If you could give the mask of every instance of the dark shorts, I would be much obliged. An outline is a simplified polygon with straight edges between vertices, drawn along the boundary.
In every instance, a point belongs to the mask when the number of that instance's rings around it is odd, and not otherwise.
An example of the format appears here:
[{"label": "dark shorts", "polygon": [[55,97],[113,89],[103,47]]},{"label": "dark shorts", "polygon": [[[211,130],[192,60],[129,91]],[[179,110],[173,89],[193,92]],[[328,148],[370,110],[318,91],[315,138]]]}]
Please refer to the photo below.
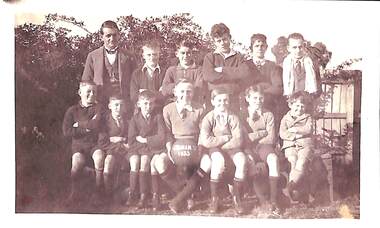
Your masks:
[{"label": "dark shorts", "polygon": [[107,155],[111,155],[119,157],[124,157],[127,152],[127,150],[122,143],[110,143],[102,149],[105,153]]},{"label": "dark shorts", "polygon": [[92,153],[93,154],[95,150],[99,149],[100,148],[96,145],[90,144],[73,144],[71,148],[72,150],[72,154],[74,154],[78,152],[86,156],[92,157]]},{"label": "dark shorts", "polygon": [[72,145],[72,155],[73,155],[78,152],[84,156],[85,160],[85,165],[89,167],[93,167],[94,166],[94,162],[93,161],[92,156],[95,151],[99,149],[99,147],[93,145],[85,144],[80,144],[82,145],[75,144],[77,145]]},{"label": "dark shorts", "polygon": [[253,160],[257,162],[266,162],[267,158],[270,153],[275,153],[277,156],[274,146],[270,144],[259,144],[254,148],[247,148],[244,150],[246,154],[252,156]]},{"label": "dark shorts", "polygon": [[138,149],[134,149],[134,150],[132,149],[128,151],[128,154],[133,155],[149,155],[153,157],[154,155],[164,153],[162,152],[166,152],[166,149],[164,148],[156,150],[151,151],[149,148],[145,147],[144,148]]}]

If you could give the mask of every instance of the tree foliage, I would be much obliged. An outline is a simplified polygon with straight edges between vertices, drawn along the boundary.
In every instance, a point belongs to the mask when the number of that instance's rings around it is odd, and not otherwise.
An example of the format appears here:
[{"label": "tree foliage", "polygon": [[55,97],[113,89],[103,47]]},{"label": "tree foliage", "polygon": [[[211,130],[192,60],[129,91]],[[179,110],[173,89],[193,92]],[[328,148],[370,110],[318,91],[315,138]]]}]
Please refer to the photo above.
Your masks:
[{"label": "tree foliage", "polygon": [[[15,28],[16,58],[16,110],[17,116],[16,121],[18,129],[23,126],[31,127],[38,124],[45,131],[52,126],[59,127],[65,110],[77,100],[76,92],[81,76],[87,54],[102,45],[101,37],[99,31],[91,33],[85,26],[84,22],[71,17],[55,14],[48,14],[43,25],[27,24],[21,25]],[[196,61],[200,62],[210,46],[207,37],[203,37],[203,32],[200,26],[192,21],[192,15],[184,13],[160,17],[150,17],[142,20],[131,15],[118,17],[116,21],[120,28],[122,34],[121,39],[121,46],[125,48],[142,64],[141,53],[141,47],[144,41],[155,39],[161,42],[161,65],[165,66],[172,65],[175,61],[175,45],[178,40],[187,38],[195,45]],[[71,29],[58,26],[58,22],[65,22],[85,32],[86,36],[71,35]]]}]

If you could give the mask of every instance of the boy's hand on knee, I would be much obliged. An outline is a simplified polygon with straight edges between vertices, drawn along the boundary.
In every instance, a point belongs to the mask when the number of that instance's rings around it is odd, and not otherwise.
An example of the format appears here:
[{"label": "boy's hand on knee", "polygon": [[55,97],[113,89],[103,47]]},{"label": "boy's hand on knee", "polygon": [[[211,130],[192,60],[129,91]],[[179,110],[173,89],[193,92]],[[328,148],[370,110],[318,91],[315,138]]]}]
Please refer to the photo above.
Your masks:
[{"label": "boy's hand on knee", "polygon": [[125,138],[123,137],[117,136],[113,136],[111,137],[110,138],[110,142],[114,143],[123,142],[125,141]]},{"label": "boy's hand on knee", "polygon": [[138,143],[146,144],[147,142],[147,138],[141,137],[142,136],[137,136],[136,139],[136,141],[140,142]]},{"label": "boy's hand on knee", "polygon": [[221,67],[217,67],[213,69],[215,70],[215,71],[219,73],[221,73],[223,68]]}]

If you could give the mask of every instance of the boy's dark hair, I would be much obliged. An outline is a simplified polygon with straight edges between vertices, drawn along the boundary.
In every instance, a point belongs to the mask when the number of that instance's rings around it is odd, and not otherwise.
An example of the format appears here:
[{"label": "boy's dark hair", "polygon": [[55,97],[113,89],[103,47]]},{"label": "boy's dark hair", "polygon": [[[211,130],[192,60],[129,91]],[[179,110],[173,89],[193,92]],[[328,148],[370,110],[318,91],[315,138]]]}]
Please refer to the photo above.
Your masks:
[{"label": "boy's dark hair", "polygon": [[265,43],[266,46],[268,46],[267,43],[267,38],[264,34],[256,33],[258,34],[253,34],[251,37],[251,41],[250,48],[252,51],[252,46],[254,43],[254,42],[258,40],[259,41],[263,41],[261,42]]},{"label": "boy's dark hair", "polygon": [[176,82],[175,87],[179,84],[182,83],[188,83],[193,85],[193,82],[186,78],[182,78],[180,79]]},{"label": "boy's dark hair", "polygon": [[157,39],[154,39],[150,40],[145,40],[142,45],[142,48],[145,47],[153,49],[160,49],[161,44],[160,43]]},{"label": "boy's dark hair", "polygon": [[289,39],[293,39],[302,40],[304,41],[304,38],[302,34],[298,33],[293,33],[288,36],[288,42],[289,40]]},{"label": "boy's dark hair", "polygon": [[287,101],[291,104],[297,101],[299,101],[306,106],[307,105],[309,104],[310,100],[310,96],[307,92],[303,91],[299,91],[295,93],[294,93],[291,95],[289,97]]},{"label": "boy's dark hair", "polygon": [[253,85],[249,87],[245,90],[245,96],[249,96],[252,93],[257,92],[263,95],[264,95],[264,88],[262,86],[258,85]]},{"label": "boy's dark hair", "polygon": [[180,40],[176,45],[176,48],[177,50],[181,48],[182,47],[186,47],[192,50],[194,48],[194,44],[190,41],[192,40],[186,39],[182,39],[184,40]]},{"label": "boy's dark hair", "polygon": [[100,31],[101,35],[105,34],[103,32],[103,28],[112,28],[117,30],[120,31],[117,25],[114,21],[108,20],[104,22],[103,22],[101,26]]},{"label": "boy's dark hair", "polygon": [[215,97],[216,96],[222,94],[226,94],[230,96],[231,94],[232,93],[228,90],[224,88],[216,88],[218,89],[213,89],[211,93],[211,99],[212,101]]},{"label": "boy's dark hair", "polygon": [[124,101],[124,99],[121,95],[120,93],[113,93],[115,94],[111,94],[109,98],[109,102],[111,102],[113,100],[120,100]]},{"label": "boy's dark hair", "polygon": [[223,23],[218,23],[220,24],[216,24],[212,26],[211,30],[211,34],[210,34],[212,38],[216,38],[221,37],[226,34],[228,34],[231,38],[230,29]]},{"label": "boy's dark hair", "polygon": [[138,100],[146,99],[149,100],[155,100],[156,96],[155,96],[154,92],[153,92],[149,90],[145,90],[141,91],[138,95]]}]

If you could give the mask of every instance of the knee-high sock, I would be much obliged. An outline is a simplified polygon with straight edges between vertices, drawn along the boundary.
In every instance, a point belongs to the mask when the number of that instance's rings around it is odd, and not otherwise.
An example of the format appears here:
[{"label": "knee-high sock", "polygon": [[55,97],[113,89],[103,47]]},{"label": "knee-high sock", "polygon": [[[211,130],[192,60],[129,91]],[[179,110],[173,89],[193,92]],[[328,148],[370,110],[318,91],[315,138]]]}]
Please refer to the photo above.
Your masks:
[{"label": "knee-high sock", "polygon": [[129,192],[133,194],[135,194],[137,189],[138,173],[138,172],[131,171],[130,174],[130,185]]},{"label": "knee-high sock", "polygon": [[219,191],[220,185],[220,181],[218,180],[211,179],[210,182],[210,189],[211,197],[219,197]]},{"label": "knee-high sock", "polygon": [[148,172],[144,172],[140,171],[139,174],[139,182],[140,190],[140,194],[147,194],[148,192],[148,184],[149,184],[148,182],[149,174]]},{"label": "knee-high sock", "polygon": [[95,172],[95,178],[96,190],[99,192],[97,193],[102,193],[104,188],[104,182],[103,173],[103,169],[96,169]]},{"label": "knee-high sock", "polygon": [[188,199],[191,195],[199,186],[203,177],[204,177],[208,174],[201,169],[198,169],[197,171],[193,173],[193,174],[186,183],[185,187],[183,188],[181,192],[180,191],[172,201],[173,204],[177,204],[183,201]]},{"label": "knee-high sock", "polygon": [[266,178],[259,176],[258,176],[253,179],[253,186],[255,193],[258,198],[261,205],[265,204],[267,201],[267,197],[265,193],[266,193]]},{"label": "knee-high sock", "polygon": [[238,196],[236,197],[241,198],[241,196],[244,184],[244,180],[242,179],[240,179],[234,178],[233,185],[233,195]]},{"label": "knee-high sock", "polygon": [[277,203],[278,187],[278,183],[279,177],[269,177],[270,194],[270,202],[273,203]]},{"label": "knee-high sock", "polygon": [[80,187],[81,177],[80,172],[76,171],[71,171],[71,196],[74,198],[78,197],[80,193]]},{"label": "knee-high sock", "polygon": [[111,173],[104,173],[104,180],[105,192],[107,196],[111,195],[114,189],[114,175]]},{"label": "knee-high sock", "polygon": [[152,185],[152,193],[155,194],[153,193],[159,194],[160,192],[160,180],[161,182],[159,175],[157,174],[153,174],[151,175]]}]

